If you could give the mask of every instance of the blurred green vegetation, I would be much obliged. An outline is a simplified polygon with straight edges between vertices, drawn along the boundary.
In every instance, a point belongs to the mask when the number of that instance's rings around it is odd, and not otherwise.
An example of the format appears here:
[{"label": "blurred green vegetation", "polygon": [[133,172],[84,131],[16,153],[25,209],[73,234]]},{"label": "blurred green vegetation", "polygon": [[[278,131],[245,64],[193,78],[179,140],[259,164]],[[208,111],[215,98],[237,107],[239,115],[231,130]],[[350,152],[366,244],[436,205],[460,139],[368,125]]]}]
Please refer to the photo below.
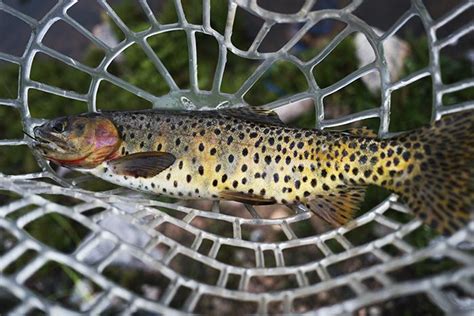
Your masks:
[{"label": "blurred green vegetation", "polygon": [[[432,88],[430,79],[422,79],[393,93],[390,131],[400,131],[412,129],[429,122],[431,113]],[[281,61],[275,63],[248,93],[244,99],[251,105],[256,106],[274,101],[279,98],[307,90],[307,83],[303,75],[291,62]],[[170,88],[156,70],[153,64],[140,47],[133,45],[124,51],[120,58],[109,66],[109,72],[142,89],[156,95],[165,95]],[[186,35],[184,31],[171,31],[148,38],[148,44],[161,60],[181,89],[189,88],[189,63]],[[34,236],[52,247],[65,252],[71,252],[86,235],[87,231],[82,225],[57,214],[52,214],[27,225],[27,230]],[[32,71],[32,79],[65,89],[83,93],[89,88],[90,77],[46,56],[37,56]],[[353,40],[349,38],[341,43],[324,61],[315,68],[314,75],[319,86],[328,87],[358,68]],[[324,99],[325,110],[353,113],[380,105],[380,95],[371,93],[361,81],[357,81]],[[87,104],[34,90],[30,90],[28,103],[32,116],[36,118],[50,118],[87,111]],[[112,110],[151,108],[150,103],[104,80],[100,85],[97,97],[97,109]],[[197,33],[199,84],[200,89],[211,89],[218,56],[218,45],[213,37]],[[229,52],[221,91],[228,93],[234,93],[258,65],[258,61],[245,60]],[[10,174],[37,171],[35,160],[25,147],[1,147],[0,172]],[[426,38],[407,37],[412,52],[407,59],[402,73],[403,77],[426,66],[429,60]],[[14,109],[0,106],[0,139],[22,138],[21,118]],[[125,1],[117,9],[118,14],[134,31],[147,29],[148,24],[138,6],[133,1]],[[0,98],[17,98],[18,66],[2,64],[0,80]],[[460,77],[468,77],[473,73],[467,61],[442,56],[443,78],[451,83]],[[117,282],[133,290],[141,283],[140,271],[111,268],[110,274]],[[224,1],[212,0],[212,25],[222,32],[225,23],[227,7]],[[367,211],[385,198],[390,192],[376,187],[370,187],[360,212]],[[434,235],[429,229],[423,228],[410,235],[407,241],[417,246],[426,246]],[[174,23],[177,19],[173,2],[167,1],[157,17],[161,24]],[[194,23],[201,23],[201,1],[184,6],[187,20]],[[468,89],[446,97],[447,103],[452,104],[474,99],[474,89]],[[104,53],[95,48],[90,47],[85,57],[87,64],[98,64]],[[313,128],[315,119],[314,112],[292,123],[296,126]],[[318,47],[309,47],[301,53],[301,58],[307,60],[316,54],[327,41],[322,41]],[[238,22],[232,39],[237,43],[246,41],[246,32]],[[361,123],[377,131],[379,122],[375,120],[368,120]],[[304,231],[312,231],[309,221],[305,221],[308,226],[298,228]],[[119,38],[124,38],[118,28],[113,28]],[[337,252],[339,243],[328,245]],[[366,234],[370,234],[372,226],[368,225]],[[100,190],[103,184],[97,184],[94,189]],[[417,270],[430,269],[427,264]],[[6,201],[0,197],[0,205]]]}]

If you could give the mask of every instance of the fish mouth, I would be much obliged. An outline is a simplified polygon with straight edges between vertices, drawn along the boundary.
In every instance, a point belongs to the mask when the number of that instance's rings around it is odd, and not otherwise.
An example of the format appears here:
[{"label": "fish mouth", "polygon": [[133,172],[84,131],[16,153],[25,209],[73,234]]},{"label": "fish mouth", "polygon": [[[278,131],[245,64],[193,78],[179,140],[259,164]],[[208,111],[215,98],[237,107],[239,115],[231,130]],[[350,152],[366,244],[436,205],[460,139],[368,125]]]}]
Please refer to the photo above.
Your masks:
[{"label": "fish mouth", "polygon": [[64,153],[69,152],[70,148],[67,143],[62,139],[55,135],[51,132],[45,131],[41,126],[33,128],[34,138],[30,136],[34,141],[33,143],[33,147],[53,152]]}]

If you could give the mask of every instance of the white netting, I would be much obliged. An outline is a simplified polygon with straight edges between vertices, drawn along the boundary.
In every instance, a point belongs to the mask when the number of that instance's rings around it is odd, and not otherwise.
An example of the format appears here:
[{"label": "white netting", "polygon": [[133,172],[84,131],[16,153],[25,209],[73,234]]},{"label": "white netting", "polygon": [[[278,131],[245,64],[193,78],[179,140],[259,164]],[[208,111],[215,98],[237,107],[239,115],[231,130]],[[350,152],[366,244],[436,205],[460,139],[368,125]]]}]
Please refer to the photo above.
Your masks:
[{"label": "white netting", "polygon": [[[421,225],[393,195],[344,227],[319,233],[314,229],[302,231],[301,227],[314,227],[310,213],[302,212],[277,218],[260,218],[253,208],[248,209],[254,216],[236,216],[240,211],[226,213],[226,208],[239,208],[234,204],[213,204],[211,212],[189,207],[179,202],[164,202],[121,189],[93,192],[83,184],[91,179],[76,175],[62,175],[63,170],[55,170],[39,156],[35,156],[42,171],[15,175],[0,174],[0,301],[11,307],[12,315],[39,309],[47,313],[71,311],[93,313],[104,311],[129,313],[137,311],[159,312],[260,313],[317,311],[322,314],[351,312],[397,299],[396,304],[403,304],[403,298],[415,296],[429,299],[434,306],[446,312],[467,312],[474,308],[474,259],[471,252],[474,239],[474,221],[448,239],[426,240],[422,242],[413,237]],[[389,136],[391,98],[392,93],[423,78],[431,78],[433,94],[431,111],[433,120],[445,114],[474,108],[473,100],[445,106],[443,96],[474,87],[474,78],[469,78],[450,84],[443,84],[439,52],[474,30],[473,21],[444,37],[439,36],[438,29],[474,7],[474,1],[463,1],[439,18],[433,20],[421,0],[415,0],[390,28],[378,35],[374,29],[354,14],[364,1],[355,0],[337,9],[313,10],[316,0],[301,1],[301,7],[294,13],[276,13],[263,8],[257,0],[228,0],[226,25],[219,32],[211,22],[215,1],[203,0],[201,23],[189,23],[180,0],[174,0],[177,22],[162,24],[146,0],[137,1],[149,26],[134,33],[105,0],[90,3],[98,4],[124,38],[116,44],[105,41],[68,14],[79,2],[75,0],[58,1],[41,19],[32,18],[0,0],[0,12],[13,16],[31,28],[31,35],[21,56],[0,52],[0,61],[19,65],[18,96],[0,99],[0,107],[19,112],[24,129],[30,132],[44,117],[32,115],[31,90],[80,101],[88,106],[81,111],[94,111],[101,106],[97,97],[103,82],[109,82],[146,100],[157,107],[197,107],[238,106],[246,103],[245,95],[276,62],[287,61],[301,71],[307,83],[307,90],[280,98],[262,106],[274,109],[302,100],[310,100],[314,103],[317,128],[338,126],[371,118],[380,118],[379,137]],[[383,44],[412,19],[420,19],[429,43],[429,65],[395,81],[390,76]],[[363,33],[375,53],[375,60],[327,87],[320,88],[312,72],[343,40],[354,32]],[[329,119],[325,118],[324,99],[374,71],[379,74],[381,91],[380,106]],[[132,45],[141,48],[168,86],[170,92],[158,96],[124,80],[110,69],[116,59]],[[184,31],[188,47],[189,67],[189,88],[181,88],[148,42],[154,36],[177,30]],[[55,24],[60,22],[67,24],[105,53],[97,66],[87,65],[44,44],[44,40]],[[91,77],[87,92],[76,92],[32,79],[37,54],[43,54]],[[311,28],[326,18],[343,22],[345,26],[315,55],[305,61],[297,57],[293,49]],[[206,33],[218,42],[218,56],[210,90],[199,89],[196,37]],[[230,53],[259,64],[234,94],[221,91],[228,56]],[[248,49],[243,50],[233,45],[237,10],[247,11],[262,20]],[[68,234],[73,226],[76,241],[74,249],[59,249],[31,225],[50,218]],[[279,24],[294,24],[296,31],[280,48],[262,53],[259,48],[267,35]],[[0,139],[0,149],[6,150],[31,144],[27,136],[20,139]],[[137,278],[135,283],[126,279]]]}]

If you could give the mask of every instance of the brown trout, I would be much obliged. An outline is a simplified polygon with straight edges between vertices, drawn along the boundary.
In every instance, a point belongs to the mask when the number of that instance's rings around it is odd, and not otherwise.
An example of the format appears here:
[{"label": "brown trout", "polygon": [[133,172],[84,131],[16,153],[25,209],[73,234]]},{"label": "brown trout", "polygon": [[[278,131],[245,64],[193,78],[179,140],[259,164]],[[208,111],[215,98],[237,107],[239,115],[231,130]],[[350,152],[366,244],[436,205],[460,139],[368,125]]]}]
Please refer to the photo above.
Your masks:
[{"label": "brown trout", "polygon": [[471,217],[474,195],[472,188],[472,160],[474,156],[474,111],[445,116],[433,124],[391,139],[378,139],[366,129],[356,129],[345,132],[336,132],[286,127],[273,112],[259,112],[245,108],[213,111],[180,111],[158,110],[92,113],[58,118],[34,129],[36,146],[45,158],[64,166],[86,172],[118,185],[142,191],[185,199],[227,199],[256,205],[279,203],[287,205],[303,205],[332,225],[342,225],[351,220],[363,199],[367,185],[374,184],[396,192],[420,219],[442,234],[449,235],[465,225]]}]

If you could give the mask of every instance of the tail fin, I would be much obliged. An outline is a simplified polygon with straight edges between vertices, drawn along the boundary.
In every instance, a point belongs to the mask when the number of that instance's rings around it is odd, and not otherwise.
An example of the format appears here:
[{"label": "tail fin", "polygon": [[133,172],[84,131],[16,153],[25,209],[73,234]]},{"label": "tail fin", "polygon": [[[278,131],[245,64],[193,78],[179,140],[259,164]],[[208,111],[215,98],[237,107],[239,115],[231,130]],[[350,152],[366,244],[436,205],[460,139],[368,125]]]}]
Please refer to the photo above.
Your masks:
[{"label": "tail fin", "polygon": [[401,186],[394,189],[419,218],[443,235],[450,235],[466,225],[472,217],[474,205],[474,111],[468,111],[446,116],[431,125],[408,133],[397,139],[411,149],[415,164],[411,172],[405,172],[406,179]]}]

